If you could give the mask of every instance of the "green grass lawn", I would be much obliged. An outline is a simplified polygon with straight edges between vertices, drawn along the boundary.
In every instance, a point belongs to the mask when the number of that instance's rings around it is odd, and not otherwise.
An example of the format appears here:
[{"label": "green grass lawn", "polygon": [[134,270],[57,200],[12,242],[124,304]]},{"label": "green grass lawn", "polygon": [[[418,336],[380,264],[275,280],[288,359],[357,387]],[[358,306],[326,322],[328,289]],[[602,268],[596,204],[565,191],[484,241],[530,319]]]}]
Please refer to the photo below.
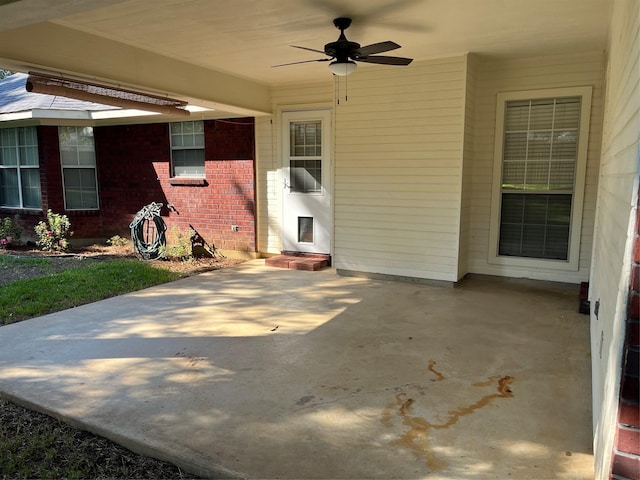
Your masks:
[{"label": "green grass lawn", "polygon": [[[174,280],[180,278],[179,273],[157,268],[140,261],[131,259],[122,259],[97,263],[35,278],[20,280],[4,285],[0,289],[0,326],[45,314],[59,311]],[[46,267],[47,258],[0,258],[0,267],[12,266],[11,262],[32,262],[32,266]]]},{"label": "green grass lawn", "polygon": [[[63,478],[73,479],[90,478],[121,478],[158,479],[195,478],[173,465],[131,452],[105,439],[74,428],[48,416],[24,408],[0,398],[0,479]],[[165,269],[134,259],[84,260],[71,258],[63,262],[54,257],[24,257],[0,255],[0,326],[93,302],[167,282],[202,271],[196,264],[174,271],[169,263]]]}]

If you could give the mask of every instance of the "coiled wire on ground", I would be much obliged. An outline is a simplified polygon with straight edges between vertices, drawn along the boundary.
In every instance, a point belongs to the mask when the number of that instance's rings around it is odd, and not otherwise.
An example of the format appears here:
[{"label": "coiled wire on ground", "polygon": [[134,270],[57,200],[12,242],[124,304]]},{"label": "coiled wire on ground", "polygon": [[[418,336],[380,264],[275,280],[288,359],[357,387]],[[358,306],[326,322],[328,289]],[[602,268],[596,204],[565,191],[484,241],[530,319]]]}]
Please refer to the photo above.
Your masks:
[{"label": "coiled wire on ground", "polygon": [[[166,250],[166,225],[160,214],[162,203],[153,202],[141,209],[136,215],[130,225],[131,237],[135,252],[141,258],[145,260],[155,260],[163,257]],[[150,223],[153,222],[153,227]]]}]

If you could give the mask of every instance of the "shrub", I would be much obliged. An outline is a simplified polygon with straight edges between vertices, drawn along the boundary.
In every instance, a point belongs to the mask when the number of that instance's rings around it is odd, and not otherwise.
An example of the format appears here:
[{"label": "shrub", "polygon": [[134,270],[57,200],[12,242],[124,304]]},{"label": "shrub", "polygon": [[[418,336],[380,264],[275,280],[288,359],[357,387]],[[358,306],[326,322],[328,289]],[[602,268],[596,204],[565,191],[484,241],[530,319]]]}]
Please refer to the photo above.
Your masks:
[{"label": "shrub", "polygon": [[168,245],[166,247],[163,253],[165,258],[170,259],[175,259],[185,261],[189,260],[191,257],[191,237],[184,234],[175,227],[171,227],[170,236],[173,241]]},{"label": "shrub", "polygon": [[71,225],[67,216],[54,213],[49,209],[47,212],[47,221],[40,221],[35,227],[35,231],[38,238],[36,243],[42,250],[51,251],[63,251],[69,249],[69,242],[67,237],[74,235],[70,230]]},{"label": "shrub", "polygon": [[130,241],[126,238],[122,237],[118,235],[114,235],[106,241],[107,244],[113,247],[125,247],[129,245]]},{"label": "shrub", "polygon": [[11,218],[7,217],[0,219],[0,248],[8,248],[19,244],[22,232],[22,229],[18,223],[18,216],[16,215],[13,220]]}]

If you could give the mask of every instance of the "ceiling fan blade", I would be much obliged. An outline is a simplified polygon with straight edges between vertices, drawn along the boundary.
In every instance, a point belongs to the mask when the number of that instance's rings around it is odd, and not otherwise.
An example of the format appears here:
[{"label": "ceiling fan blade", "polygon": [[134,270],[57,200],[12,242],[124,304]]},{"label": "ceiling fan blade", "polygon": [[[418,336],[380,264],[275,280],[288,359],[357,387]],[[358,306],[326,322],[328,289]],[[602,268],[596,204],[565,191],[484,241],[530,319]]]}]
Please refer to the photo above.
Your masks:
[{"label": "ceiling fan blade", "polygon": [[370,55],[381,53],[393,50],[400,48],[400,46],[394,42],[390,41],[386,41],[373,44],[358,48],[356,52],[357,58],[362,57],[366,57]]},{"label": "ceiling fan blade", "polygon": [[359,62],[371,63],[375,64],[394,65],[399,65],[401,66],[408,65],[414,60],[410,58],[399,57],[385,56],[370,56],[365,58],[356,58],[355,60]]},{"label": "ceiling fan blade", "polygon": [[291,45],[291,47],[301,49],[318,53],[323,54],[326,52],[319,50],[301,46]]},{"label": "ceiling fan blade", "polygon": [[301,61],[288,63],[283,64],[273,65],[272,68],[299,64],[307,63],[320,62],[324,62],[332,60],[332,58],[324,58],[322,59],[318,59]]}]

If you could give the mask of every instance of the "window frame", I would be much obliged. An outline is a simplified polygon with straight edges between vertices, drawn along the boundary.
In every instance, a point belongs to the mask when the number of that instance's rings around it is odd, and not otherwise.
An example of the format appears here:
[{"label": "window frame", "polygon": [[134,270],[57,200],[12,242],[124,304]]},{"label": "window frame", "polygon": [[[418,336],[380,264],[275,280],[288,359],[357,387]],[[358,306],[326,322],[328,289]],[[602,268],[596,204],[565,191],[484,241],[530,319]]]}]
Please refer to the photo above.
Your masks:
[{"label": "window frame", "polygon": [[[592,90],[591,86],[505,92],[497,93],[494,153],[488,259],[489,264],[537,269],[541,268],[570,271],[577,271],[579,267],[582,220],[589,139]],[[569,233],[568,256],[566,260],[536,258],[499,255],[500,223],[502,208],[502,186],[503,158],[505,135],[505,112],[507,102],[562,97],[581,97],[581,107],[574,181],[572,196],[571,216]]]},{"label": "window frame", "polygon": [[[40,167],[39,146],[37,126],[28,126],[12,127],[3,130],[12,130],[15,138],[15,144],[17,163],[10,166],[0,165],[0,169],[7,170],[16,170],[19,201],[20,205],[0,205],[1,209],[14,209],[40,211],[42,208],[42,190],[40,185],[39,192],[39,206],[25,206],[25,204],[21,171],[24,170],[38,170],[38,181],[40,184]],[[36,147],[37,165],[23,165],[21,161],[21,148],[34,146]],[[19,132],[28,129],[32,129],[35,136],[35,145],[29,144],[21,144]]]},{"label": "window frame", "polygon": [[[92,126],[58,125],[58,148],[60,156],[61,179],[64,204],[64,209],[67,211],[96,211],[100,210],[100,201],[96,154],[94,130]],[[77,165],[65,165],[62,158],[62,145],[60,139],[60,131],[64,128],[73,128],[77,129],[91,128],[92,132],[93,152],[93,165],[82,165],[79,160]],[[80,169],[93,170],[96,189],[95,193],[96,197],[96,207],[89,207],[73,208],[68,206],[67,199],[67,188],[65,184],[65,169],[73,169],[78,170]],[[76,144],[76,153],[79,159],[79,144]]]},{"label": "window frame", "polygon": [[[206,179],[206,143],[205,124],[204,120],[186,120],[188,121],[174,122],[169,123],[170,157],[171,155],[170,168],[170,178],[179,180],[184,179]],[[202,174],[192,174],[176,175],[174,159],[174,151],[184,151],[186,150],[202,150],[203,154],[203,160],[202,164],[203,172]],[[185,124],[188,123],[202,123],[202,130],[203,142],[202,146],[192,145],[194,146],[174,146],[174,135],[172,132],[172,124]],[[184,132],[180,135],[184,137]]]}]

